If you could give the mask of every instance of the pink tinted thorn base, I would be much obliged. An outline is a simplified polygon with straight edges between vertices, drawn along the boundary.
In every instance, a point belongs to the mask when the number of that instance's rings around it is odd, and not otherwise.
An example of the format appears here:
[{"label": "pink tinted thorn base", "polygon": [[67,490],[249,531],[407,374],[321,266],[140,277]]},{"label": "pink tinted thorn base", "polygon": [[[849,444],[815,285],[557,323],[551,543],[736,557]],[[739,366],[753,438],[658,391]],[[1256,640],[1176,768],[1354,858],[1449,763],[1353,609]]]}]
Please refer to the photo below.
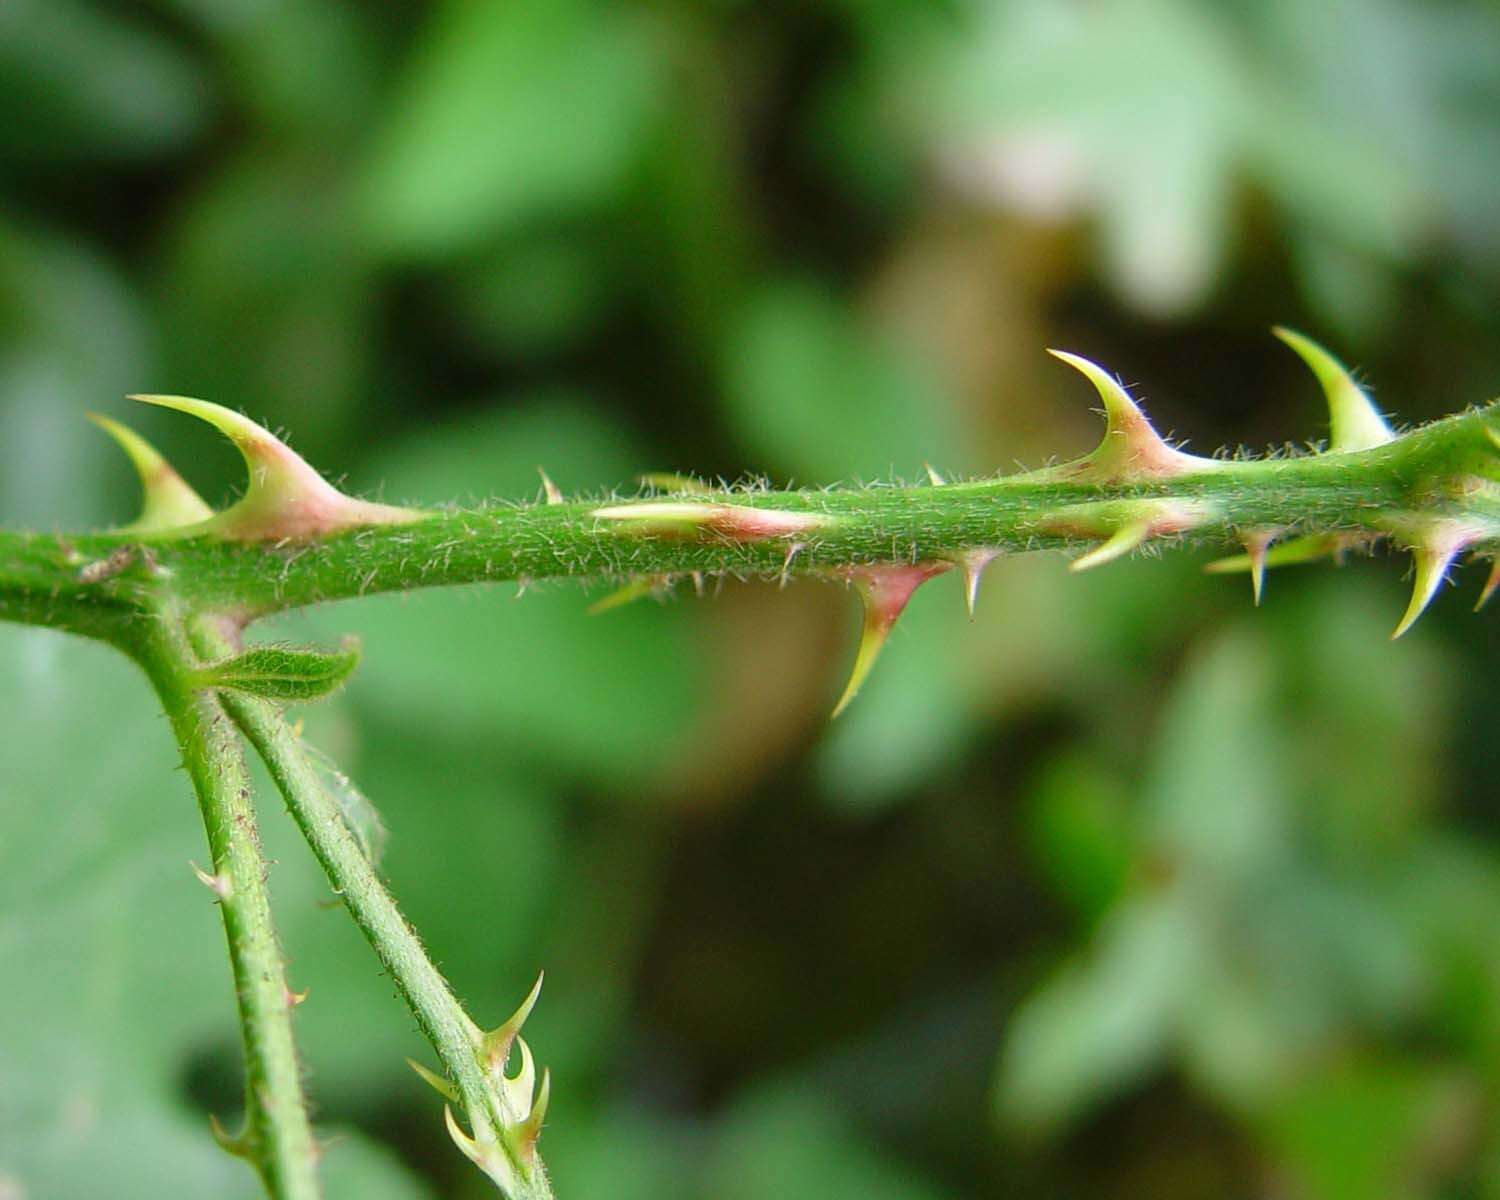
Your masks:
[{"label": "pink tinted thorn base", "polygon": [[831,715],[831,719],[838,717],[855,697],[868,677],[889,634],[916,590],[922,583],[952,568],[953,564],[945,561],[909,565],[852,567],[841,573],[859,590],[864,607],[864,620],[860,643],[849,680]]},{"label": "pink tinted thorn base", "polygon": [[419,511],[359,500],[340,492],[283,442],[251,419],[217,404],[186,397],[159,395],[134,395],[128,398],[194,415],[215,426],[237,446],[245,461],[249,475],[248,488],[240,500],[207,521],[171,532],[186,536],[201,534],[245,542],[309,539],[359,527],[412,522],[429,515]]},{"label": "pink tinted thorn base", "polygon": [[1218,469],[1222,464],[1214,460],[1197,457],[1174,449],[1157,433],[1141,410],[1114,376],[1093,361],[1065,351],[1049,349],[1048,353],[1082,373],[1094,386],[1105,406],[1107,426],[1104,438],[1095,450],[1083,458],[1052,469],[1062,476],[1097,483],[1134,481],[1169,478],[1185,474]]}]

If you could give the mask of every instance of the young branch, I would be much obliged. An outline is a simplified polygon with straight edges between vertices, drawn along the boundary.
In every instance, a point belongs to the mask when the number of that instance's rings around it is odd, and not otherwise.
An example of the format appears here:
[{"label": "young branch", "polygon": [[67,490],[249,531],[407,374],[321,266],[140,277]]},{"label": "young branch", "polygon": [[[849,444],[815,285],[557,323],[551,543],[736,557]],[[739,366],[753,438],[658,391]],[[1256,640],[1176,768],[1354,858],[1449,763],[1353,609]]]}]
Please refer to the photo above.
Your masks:
[{"label": "young branch", "polygon": [[[523,1090],[503,1073],[512,1040],[518,1040],[520,1020],[507,1021],[504,1039],[489,1037],[469,1018],[400,911],[308,759],[300,741],[274,703],[238,692],[222,692],[224,707],[261,756],[331,884],[393,978],[401,994],[443,1064],[468,1117],[473,1136],[459,1143],[504,1189],[509,1200],[550,1200],[552,1193],[535,1145],[546,1106],[543,1098],[533,1106],[529,1079]],[[236,648],[221,636],[214,650],[222,655]]]},{"label": "young branch", "polygon": [[[242,622],[281,610],[378,592],[488,581],[567,577],[624,580],[719,572],[762,577],[840,572],[852,566],[962,560],[976,551],[1094,550],[1138,524],[1144,535],[1225,544],[1265,530],[1286,542],[1312,533],[1418,544],[1421,525],[1449,521],[1474,527],[1470,548],[1488,553],[1500,548],[1500,496],[1494,483],[1500,404],[1424,426],[1367,450],[1250,461],[1197,459],[1177,474],[1109,479],[1053,468],[1002,478],[936,486],[740,492],[431,512],[405,522],[338,528],[317,538],[245,542],[200,535],[117,533],[73,537],[0,531],[0,617],[49,624],[80,623],[93,608],[129,609],[143,595],[167,589],[195,609],[219,612]],[[122,565],[110,575],[84,573],[114,558]]]},{"label": "young branch", "polygon": [[214,693],[192,689],[189,679],[198,662],[187,630],[176,616],[163,615],[158,621],[137,625],[130,649],[149,675],[171,724],[200,805],[210,848],[212,872],[198,870],[199,878],[217,897],[227,937],[240,1016],[246,1077],[246,1130],[233,1139],[215,1124],[215,1133],[226,1149],[249,1160],[259,1172],[269,1195],[277,1200],[315,1200],[321,1194],[315,1175],[317,1152],[305,1102],[291,1024],[292,995],[285,978],[284,963],[273,926],[265,880],[268,867],[261,851],[241,742]]},{"label": "young branch", "polygon": [[[378,592],[489,581],[564,578],[624,581],[612,604],[689,575],[833,578],[856,586],[867,608],[861,646],[839,710],[850,701],[914,591],[926,580],[955,567],[965,573],[970,611],[985,566],[1002,554],[1051,549],[1076,552],[1072,570],[1095,568],[1155,542],[1241,543],[1246,551],[1209,568],[1250,573],[1258,603],[1265,567],[1310,560],[1388,539],[1413,553],[1415,584],[1395,637],[1416,621],[1460,553],[1500,560],[1500,402],[1396,435],[1350,375],[1323,348],[1289,331],[1277,332],[1314,370],[1331,408],[1327,451],[1257,460],[1196,458],[1164,442],[1115,378],[1088,360],[1056,352],[1092,383],[1105,407],[1106,435],[1088,456],[1018,475],[950,484],[929,468],[930,486],[814,490],[714,489],[672,476],[651,495],[567,502],[543,475],[543,503],[422,512],[344,496],[277,438],[241,415],[202,401],[166,396],[137,397],[208,420],[233,441],[247,461],[248,487],[237,502],[216,513],[146,444],[113,421],[100,421],[138,464],[147,499],[139,519],[110,533],[69,536],[0,531],[0,618],[49,625],[112,641],[144,663],[176,728],[208,824],[215,874],[202,877],[222,898],[245,1030],[250,1121],[244,1144],[276,1197],[314,1196],[313,1147],[298,1083],[280,959],[271,929],[242,758],[225,709],[262,754],[329,878],[395,979],[453,1082],[418,1071],[466,1112],[470,1133],[448,1112],[453,1139],[514,1200],[543,1200],[551,1195],[536,1146],[550,1091],[546,1073],[536,1089],[532,1056],[519,1032],[537,991],[499,1028],[482,1033],[465,1014],[386,891],[279,711],[260,697],[307,698],[338,684],[353,666],[353,654],[265,648],[238,653],[242,627],[271,612]],[[1493,566],[1480,603],[1500,586],[1500,566]],[[519,1074],[505,1074],[513,1047],[519,1051]]]}]

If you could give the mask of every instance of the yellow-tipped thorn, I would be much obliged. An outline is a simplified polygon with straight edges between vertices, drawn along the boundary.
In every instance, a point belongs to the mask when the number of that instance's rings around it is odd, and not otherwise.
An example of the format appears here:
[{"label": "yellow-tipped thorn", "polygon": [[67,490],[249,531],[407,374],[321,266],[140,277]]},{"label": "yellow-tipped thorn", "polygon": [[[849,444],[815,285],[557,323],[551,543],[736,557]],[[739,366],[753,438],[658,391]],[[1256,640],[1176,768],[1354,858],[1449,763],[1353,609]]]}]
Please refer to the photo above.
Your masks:
[{"label": "yellow-tipped thorn", "polygon": [[530,1111],[535,1081],[535,1061],[524,1036],[517,1035],[515,1044],[520,1060],[517,1072],[513,1077],[502,1073],[496,1089],[501,1093],[512,1120],[521,1120]]},{"label": "yellow-tipped thorn", "polygon": [[1263,531],[1245,535],[1244,540],[1252,587],[1253,603],[1256,608],[1261,604],[1266,569],[1268,548],[1275,537],[1275,533]]},{"label": "yellow-tipped thorn", "polygon": [[864,620],[859,647],[845,688],[830,717],[835,720],[848,706],[866,681],[891,631],[916,589],[925,581],[951,568],[952,562],[936,562],[909,566],[863,567],[850,570],[847,577],[857,585],[864,607]]},{"label": "yellow-tipped thorn", "polygon": [[454,1143],[466,1156],[483,1170],[487,1170],[487,1157],[477,1141],[463,1130],[449,1105],[445,1105],[445,1124]]},{"label": "yellow-tipped thorn", "polygon": [[135,394],[128,399],[176,410],[208,422],[232,441],[244,457],[249,476],[246,491],[236,503],[211,518],[177,530],[184,535],[214,535],[232,541],[268,541],[311,538],[363,526],[412,522],[428,515],[420,511],[359,500],[341,493],[275,435],[245,416],[217,404],[181,396]]},{"label": "yellow-tipped thorn", "polygon": [[1445,543],[1432,547],[1415,547],[1412,552],[1415,568],[1415,576],[1412,595],[1406,610],[1398,625],[1391,635],[1391,641],[1400,638],[1416,621],[1426,609],[1445,579],[1447,568],[1460,551],[1462,546]]},{"label": "yellow-tipped thorn", "polygon": [[1217,469],[1222,465],[1215,460],[1200,458],[1175,450],[1165,442],[1116,378],[1098,364],[1070,352],[1049,348],[1047,352],[1082,373],[1093,385],[1105,406],[1107,426],[1104,438],[1092,453],[1074,464],[1065,464],[1063,469],[1102,479],[1115,480],[1157,478]]},{"label": "yellow-tipped thorn", "polygon": [[857,695],[870,673],[888,636],[892,623],[885,623],[868,610],[855,660],[845,687],[830,716],[830,720],[837,719]]},{"label": "yellow-tipped thorn", "polygon": [[1491,572],[1473,609],[1476,613],[1485,606],[1497,589],[1500,589],[1500,557],[1492,561]]},{"label": "yellow-tipped thorn", "polygon": [[706,483],[691,476],[670,472],[652,472],[637,476],[638,483],[664,493],[684,493],[700,495],[710,495],[714,493],[714,489]]},{"label": "yellow-tipped thorn", "polygon": [[233,1156],[253,1161],[255,1157],[249,1133],[236,1136],[229,1134],[215,1114],[209,1114],[209,1121],[211,1133],[216,1143],[227,1153]]},{"label": "yellow-tipped thorn", "polygon": [[924,462],[924,467],[930,482],[932,486],[937,487],[945,486],[948,482],[944,476],[940,473],[929,463]]},{"label": "yellow-tipped thorn", "polygon": [[1070,563],[1069,569],[1074,572],[1088,570],[1111,562],[1127,554],[1145,542],[1151,533],[1151,524],[1147,521],[1139,521],[1123,525],[1099,546]]},{"label": "yellow-tipped thorn", "polygon": [[512,1015],[499,1026],[483,1035],[483,1049],[492,1070],[502,1070],[510,1052],[513,1043],[538,1001],[544,981],[544,972],[539,972],[537,979],[526,997]]},{"label": "yellow-tipped thorn", "polygon": [[564,503],[564,498],[561,492],[542,467],[538,466],[537,470],[540,477],[547,505],[556,505]]},{"label": "yellow-tipped thorn", "polygon": [[628,583],[591,604],[585,611],[590,615],[598,615],[629,604],[649,594],[658,586],[659,580],[655,577],[642,577]]},{"label": "yellow-tipped thorn", "polygon": [[1323,391],[1330,413],[1329,452],[1347,452],[1367,449],[1393,441],[1394,434],[1365,391],[1358,385],[1345,367],[1321,345],[1293,330],[1278,326],[1272,329],[1274,335],[1298,354],[1315,375]]},{"label": "yellow-tipped thorn", "polygon": [[524,1156],[530,1157],[541,1134],[550,1101],[550,1069],[544,1067],[534,1103],[528,1116],[516,1131],[516,1141]]},{"label": "yellow-tipped thorn", "polygon": [[458,1102],[459,1095],[456,1087],[449,1081],[413,1059],[407,1057],[406,1062],[417,1075],[441,1095],[451,1102]]},{"label": "yellow-tipped thorn", "polygon": [[149,442],[123,424],[101,414],[90,412],[85,415],[113,439],[126,453],[136,470],[143,489],[142,510],[136,520],[121,528],[120,532],[149,533],[198,524],[212,517],[214,512]]},{"label": "yellow-tipped thorn", "polygon": [[[1261,557],[1262,569],[1305,563],[1339,553],[1363,540],[1360,535],[1328,533],[1310,535],[1279,543],[1264,551]],[[1247,572],[1255,570],[1254,557],[1249,553],[1214,560],[1204,565],[1205,572],[1216,574]]]},{"label": "yellow-tipped thorn", "polygon": [[1144,415],[1116,378],[1102,366],[1080,355],[1054,348],[1047,348],[1047,353],[1078,370],[1092,383],[1106,407],[1106,416],[1111,429],[1127,427],[1145,421]]}]

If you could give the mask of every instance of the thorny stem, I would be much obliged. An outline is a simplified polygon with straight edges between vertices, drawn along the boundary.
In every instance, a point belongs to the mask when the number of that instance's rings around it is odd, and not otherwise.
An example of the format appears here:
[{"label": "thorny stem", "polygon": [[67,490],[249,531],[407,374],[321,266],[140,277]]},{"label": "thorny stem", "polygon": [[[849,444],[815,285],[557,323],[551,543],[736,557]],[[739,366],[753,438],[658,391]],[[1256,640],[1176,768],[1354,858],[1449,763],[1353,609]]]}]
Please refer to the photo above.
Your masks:
[{"label": "thorny stem", "polygon": [[[307,758],[300,740],[275,705],[252,696],[225,692],[222,704],[266,763],[291,812],[335,890],[396,983],[403,998],[455,1084],[472,1123],[489,1122],[497,1129],[516,1120],[518,1115],[499,1112],[494,1091],[487,1083],[480,1063],[480,1034],[400,911]],[[537,1190],[514,1200],[545,1200],[552,1195],[543,1171],[529,1172]],[[220,637],[216,650],[228,654],[234,647]]]},{"label": "thorny stem", "polygon": [[[421,512],[343,497],[277,438],[230,409],[176,396],[137,397],[205,419],[237,444],[249,469],[248,489],[237,503],[216,514],[133,433],[112,429],[140,468],[148,499],[140,520],[111,533],[69,536],[0,531],[0,618],[48,625],[111,641],[144,664],[170,716],[203,808],[215,870],[203,879],[221,897],[245,1033],[248,1128],[239,1149],[254,1160],[274,1198],[315,1198],[314,1147],[299,1083],[282,962],[272,928],[244,764],[231,716],[261,753],[330,879],[387,967],[448,1071],[474,1133],[449,1125],[459,1147],[515,1200],[547,1200],[551,1194],[534,1146],[546,1111],[547,1077],[532,1099],[532,1059],[521,1041],[522,1074],[506,1077],[503,1064],[535,994],[512,1019],[486,1035],[468,1018],[397,909],[278,710],[264,700],[208,690],[199,662],[233,653],[244,625],[272,612],[375,592],[498,580],[624,578],[631,594],[678,575],[831,575],[860,585],[868,616],[859,659],[840,708],[847,702],[915,587],[938,572],[962,566],[970,605],[983,566],[1001,553],[1057,548],[1087,550],[1074,569],[1100,565],[1158,538],[1244,543],[1247,553],[1218,567],[1251,570],[1257,596],[1266,564],[1298,561],[1388,537],[1414,554],[1416,585],[1396,637],[1421,613],[1459,553],[1500,558],[1500,401],[1396,436],[1336,360],[1298,334],[1280,333],[1316,372],[1331,406],[1329,453],[1257,460],[1205,460],[1181,453],[1160,439],[1117,381],[1088,360],[1056,352],[1090,379],[1105,403],[1108,428],[1099,448],[1080,460],[1008,477],[926,487],[863,487],[779,492],[672,484],[673,495],[567,503],[546,480],[545,503]],[[1482,596],[1500,588],[1497,565]]]},{"label": "thorny stem", "polygon": [[[1059,518],[1107,505],[1152,499],[1201,507],[1191,538],[1221,545],[1250,530],[1273,527],[1289,538],[1308,532],[1389,535],[1403,516],[1466,519],[1480,514],[1488,528],[1500,522],[1500,500],[1484,476],[1493,470],[1499,402],[1412,430],[1388,444],[1357,452],[1223,463],[1214,469],[1157,480],[1099,484],[1036,473],[942,486],[719,493],[701,498],[752,509],[825,517],[827,523],[803,536],[750,539],[727,536],[644,536],[628,522],[600,520],[598,503],[569,503],[438,511],[408,524],[370,526],[311,540],[259,543],[118,533],[73,537],[0,531],[0,618],[56,625],[83,622],[95,609],[130,608],[143,595],[167,589],[194,608],[247,620],[277,611],[370,593],[473,582],[561,577],[631,579],[705,572],[770,577],[784,572],[813,573],[854,565],[943,559],[980,546],[1003,552],[1093,547],[1098,534]],[[112,561],[120,560],[119,570],[90,577],[88,566]],[[1463,480],[1479,480],[1480,491],[1454,487]],[[612,509],[651,501],[610,501]]]},{"label": "thorny stem", "polygon": [[303,1092],[291,1021],[292,998],[286,982],[283,958],[273,926],[266,883],[267,864],[261,850],[242,745],[216,694],[191,688],[187,678],[198,662],[189,632],[179,615],[165,612],[157,621],[134,624],[127,646],[150,677],[170,722],[197,795],[208,838],[212,868],[204,881],[217,895],[228,942],[242,1029],[246,1095],[246,1128],[238,1142],[225,1141],[226,1148],[249,1159],[260,1173],[269,1195],[279,1200],[314,1200],[321,1195],[315,1172],[317,1152]]}]

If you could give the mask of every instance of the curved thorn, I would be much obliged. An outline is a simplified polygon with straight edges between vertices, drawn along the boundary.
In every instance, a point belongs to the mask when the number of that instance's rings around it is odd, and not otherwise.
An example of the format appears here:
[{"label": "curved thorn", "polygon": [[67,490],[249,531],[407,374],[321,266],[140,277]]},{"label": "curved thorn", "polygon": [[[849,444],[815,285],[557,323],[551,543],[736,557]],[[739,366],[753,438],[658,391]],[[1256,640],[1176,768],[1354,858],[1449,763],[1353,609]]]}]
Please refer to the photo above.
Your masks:
[{"label": "curved thorn", "polygon": [[[1272,568],[1309,562],[1342,552],[1360,540],[1358,535],[1327,533],[1304,536],[1271,546],[1263,555],[1263,568]],[[1227,557],[1209,562],[1202,568],[1208,573],[1220,574],[1254,571],[1254,562],[1250,553]]]},{"label": "curved thorn", "polygon": [[199,523],[213,517],[213,510],[151,444],[127,426],[104,415],[91,412],[86,417],[109,435],[126,453],[136,470],[143,489],[143,508],[136,520],[121,528],[120,532],[148,533]]},{"label": "curved thorn", "polygon": [[864,620],[859,647],[845,688],[830,717],[835,720],[848,706],[866,681],[892,629],[918,587],[929,579],[951,568],[951,562],[936,562],[909,566],[858,567],[849,569],[846,577],[858,587],[864,608]]},{"label": "curved thorn", "polygon": [[1500,558],[1495,558],[1492,562],[1491,572],[1472,611],[1477,612],[1484,607],[1491,597],[1500,586]]},{"label": "curved thorn", "polygon": [[854,663],[844,689],[830,715],[830,720],[837,719],[857,695],[873,668],[895,619],[881,617],[867,601],[864,624]]},{"label": "curved thorn", "polygon": [[210,423],[233,442],[245,460],[249,476],[247,490],[237,502],[208,520],[181,530],[186,534],[215,534],[228,540],[253,541],[309,538],[360,526],[411,522],[426,515],[420,511],[358,500],[339,491],[277,437],[245,416],[217,404],[182,396],[135,394],[130,399],[186,413]]},{"label": "curved thorn", "polygon": [[486,1169],[486,1155],[477,1141],[463,1130],[453,1113],[450,1105],[445,1104],[445,1123],[451,1138],[461,1151],[472,1161],[482,1169]]},{"label": "curved thorn", "polygon": [[194,862],[189,861],[189,865],[198,881],[215,893],[220,900],[227,899],[231,893],[231,884],[228,876],[221,874],[211,874],[205,871]]},{"label": "curved thorn", "polygon": [[1251,571],[1253,567],[1250,557],[1247,553],[1228,556],[1210,561],[1203,566],[1204,573],[1219,574],[1230,574]]},{"label": "curved thorn", "polygon": [[515,1041],[520,1060],[516,1076],[502,1075],[500,1088],[514,1121],[522,1119],[530,1109],[535,1081],[535,1063],[534,1058],[524,1037],[518,1035]]},{"label": "curved thorn", "polygon": [[1047,353],[1075,368],[1092,383],[1105,406],[1107,424],[1106,437],[1112,435],[1129,439],[1149,438],[1165,446],[1137,404],[1133,401],[1119,381],[1100,365],[1079,355],[1048,347]]},{"label": "curved thorn", "polygon": [[1144,543],[1151,534],[1151,523],[1147,521],[1137,521],[1122,526],[1099,546],[1070,563],[1069,570],[1079,572],[1103,565],[1121,557]]},{"label": "curved thorn", "polygon": [[1395,437],[1387,423],[1367,395],[1344,366],[1320,344],[1288,328],[1277,326],[1271,332],[1294,351],[1314,373],[1322,389],[1330,411],[1329,452],[1347,452],[1367,449],[1390,442]]},{"label": "curved thorn", "polygon": [[1415,576],[1412,595],[1404,614],[1391,636],[1391,640],[1396,640],[1408,631],[1425,610],[1444,581],[1447,568],[1463,547],[1446,542],[1432,547],[1416,547],[1412,551],[1415,568]]},{"label": "curved thorn", "polygon": [[705,483],[691,476],[670,472],[651,472],[637,476],[637,481],[642,485],[664,493],[685,493],[703,495],[710,495],[714,493],[714,489]]},{"label": "curved thorn", "polygon": [[233,1156],[253,1161],[256,1157],[249,1132],[236,1136],[229,1134],[216,1115],[211,1113],[209,1119],[211,1134],[217,1144],[227,1153]]},{"label": "curved thorn", "polygon": [[459,1096],[457,1088],[448,1080],[408,1056],[405,1061],[418,1076],[441,1095],[451,1102],[459,1102]]},{"label": "curved thorn", "polygon": [[529,1115],[516,1130],[516,1142],[523,1157],[529,1160],[540,1136],[550,1102],[550,1067],[543,1070],[539,1087]]},{"label": "curved thorn", "polygon": [[1145,415],[1114,376],[1093,361],[1069,352],[1049,348],[1047,352],[1082,373],[1093,385],[1105,406],[1107,428],[1100,445],[1077,465],[1085,471],[1109,478],[1138,478],[1177,475],[1193,471],[1214,470],[1221,465],[1216,460],[1199,458],[1175,450],[1156,432]]},{"label": "curved thorn", "polygon": [[512,1015],[499,1026],[483,1035],[483,1049],[491,1070],[502,1071],[513,1042],[537,1003],[544,982],[545,972],[539,972],[537,979],[526,997]]}]

